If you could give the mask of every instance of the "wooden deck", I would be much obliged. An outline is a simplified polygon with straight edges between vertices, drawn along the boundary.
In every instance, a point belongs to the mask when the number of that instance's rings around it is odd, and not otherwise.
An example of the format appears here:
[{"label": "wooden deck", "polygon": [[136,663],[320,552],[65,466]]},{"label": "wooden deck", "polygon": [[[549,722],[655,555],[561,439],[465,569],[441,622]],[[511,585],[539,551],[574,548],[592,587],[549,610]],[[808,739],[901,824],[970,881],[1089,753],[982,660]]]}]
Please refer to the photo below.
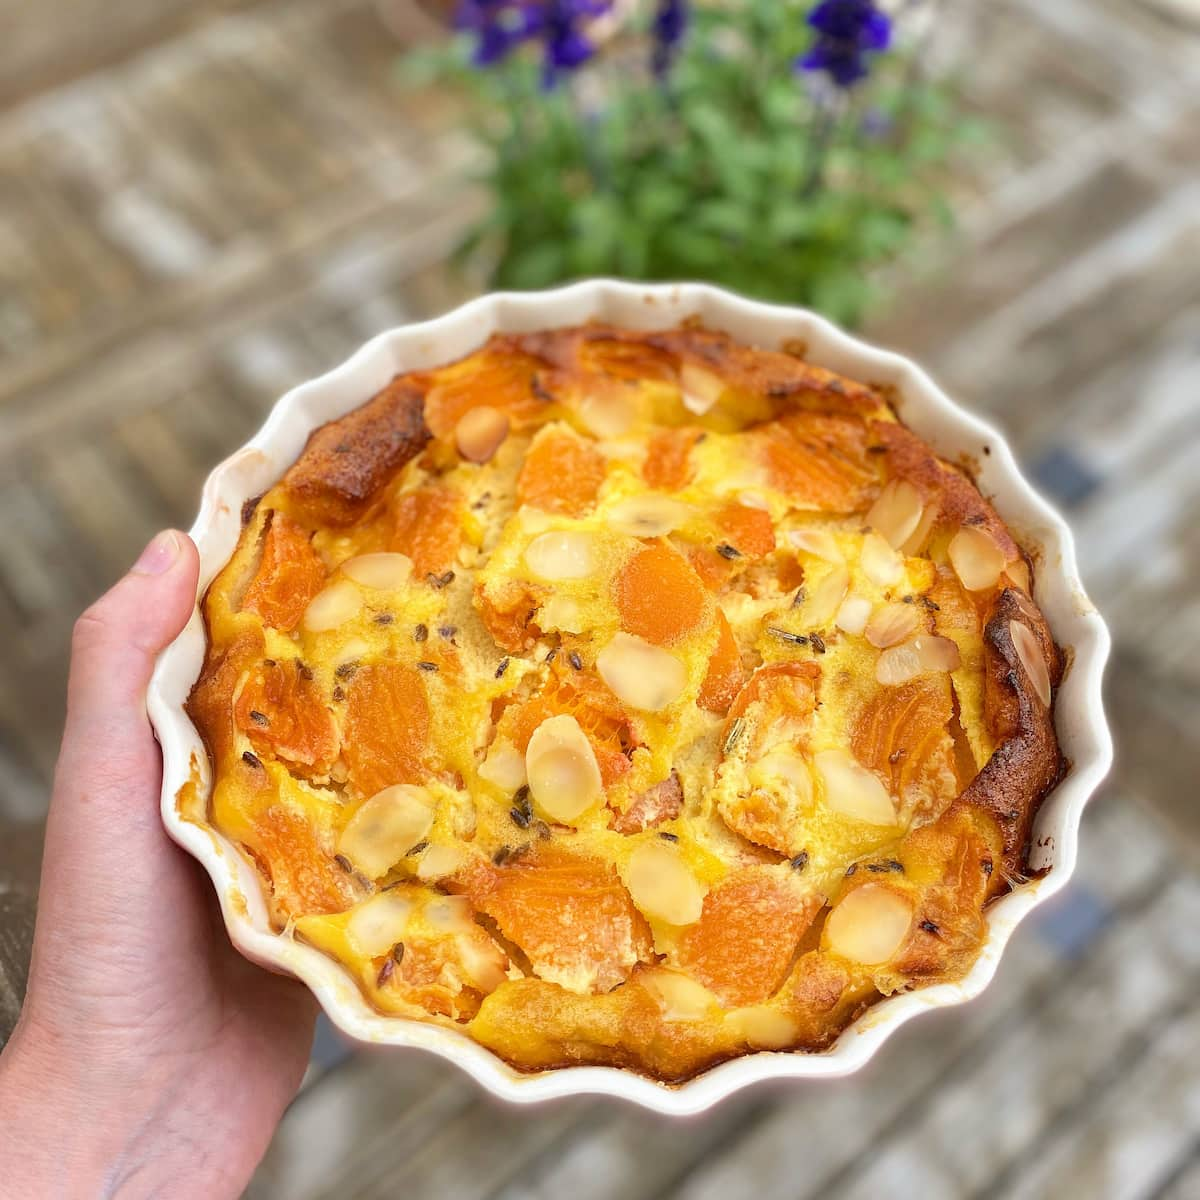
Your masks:
[{"label": "wooden deck", "polygon": [[[1030,472],[1073,519],[1088,585],[1118,637],[1109,691],[1120,756],[1115,778],[1088,815],[1078,881],[1016,937],[990,992],[970,1007],[911,1025],[854,1081],[749,1093],[699,1121],[670,1123],[612,1103],[581,1101],[518,1111],[494,1105],[452,1068],[420,1056],[349,1055],[323,1032],[309,1085],[291,1110],[250,1194],[256,1200],[393,1196],[706,1198],[838,1195],[1200,1197],[1200,814],[1194,799],[1200,764],[1200,218],[1200,22],[1194,0],[963,0],[948,6],[940,52],[963,72],[971,104],[1006,123],[1006,141],[956,182],[963,227],[900,271],[904,297],[869,332],[924,360],[950,391],[1003,426]],[[369,0],[61,0],[34,19],[25,0],[0,0],[0,85],[0,513],[0,819],[41,817],[59,732],[69,624],[162,524],[190,524],[204,474],[254,429],[283,389],[337,362],[379,328],[442,310],[461,296],[440,263],[475,201],[456,178],[466,154],[435,97],[402,95],[391,71],[398,44]],[[417,37],[421,18],[394,0],[388,6]]]}]

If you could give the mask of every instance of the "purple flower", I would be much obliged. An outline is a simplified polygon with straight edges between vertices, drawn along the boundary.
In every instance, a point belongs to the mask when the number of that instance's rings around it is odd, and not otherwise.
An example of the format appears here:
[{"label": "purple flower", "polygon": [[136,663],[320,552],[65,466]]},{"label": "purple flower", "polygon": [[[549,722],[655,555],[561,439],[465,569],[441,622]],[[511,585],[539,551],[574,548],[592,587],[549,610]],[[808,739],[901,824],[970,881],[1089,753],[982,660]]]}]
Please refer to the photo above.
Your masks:
[{"label": "purple flower", "polygon": [[491,66],[501,61],[521,43],[539,41],[543,48],[543,85],[548,88],[555,86],[561,72],[575,70],[594,54],[595,48],[587,34],[586,26],[611,7],[613,0],[460,0],[456,15],[456,27],[477,34],[473,62],[480,67]]},{"label": "purple flower", "polygon": [[661,79],[666,75],[687,29],[690,14],[687,0],[659,0],[653,24],[654,44],[651,61],[654,74]]},{"label": "purple flower", "polygon": [[821,0],[808,15],[807,22],[816,32],[816,37],[808,52],[797,59],[795,65],[798,70],[826,73],[839,88],[850,88],[869,73],[868,55],[887,50],[891,36],[891,19],[870,0]]}]

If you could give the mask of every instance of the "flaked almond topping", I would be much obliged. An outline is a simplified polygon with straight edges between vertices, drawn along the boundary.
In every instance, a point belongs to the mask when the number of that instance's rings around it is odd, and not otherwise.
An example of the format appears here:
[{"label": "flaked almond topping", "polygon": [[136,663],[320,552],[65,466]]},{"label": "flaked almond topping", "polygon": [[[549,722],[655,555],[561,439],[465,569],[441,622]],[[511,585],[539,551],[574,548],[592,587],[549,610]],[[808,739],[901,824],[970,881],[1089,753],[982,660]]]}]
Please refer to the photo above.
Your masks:
[{"label": "flaked almond topping", "polygon": [[765,1005],[759,1005],[734,1009],[725,1016],[725,1025],[750,1046],[757,1049],[780,1050],[794,1044],[798,1034],[798,1027],[795,1019],[778,1009]]},{"label": "flaked almond topping", "polygon": [[689,869],[675,846],[658,838],[644,842],[635,849],[629,860],[627,884],[633,902],[646,917],[677,926],[691,925],[701,918],[705,890]]},{"label": "flaked almond topping", "polygon": [[582,633],[586,624],[582,605],[573,597],[555,593],[540,608],[538,612],[537,625],[544,631],[560,631],[570,633]]},{"label": "flaked almond topping", "polygon": [[1041,647],[1036,637],[1028,627],[1020,622],[1013,620],[1009,622],[1010,633],[1017,655],[1034,690],[1043,705],[1049,707],[1051,699],[1051,686],[1049,673]]},{"label": "flaked almond topping", "polygon": [[302,620],[302,625],[306,631],[314,633],[326,632],[337,628],[354,618],[361,610],[363,603],[362,593],[350,581],[342,579],[328,586],[315,596],[305,610]]},{"label": "flaked almond topping", "polygon": [[498,947],[489,946],[486,950],[480,946],[474,938],[461,934],[457,939],[458,958],[469,982],[479,991],[485,994],[492,992],[505,980],[504,959]]},{"label": "flaked almond topping", "polygon": [[596,664],[600,676],[622,703],[644,711],[660,711],[678,699],[687,685],[687,672],[683,662],[670,652],[632,635],[622,632],[617,634],[597,656]]},{"label": "flaked almond topping", "polygon": [[378,590],[393,590],[402,587],[411,577],[413,565],[410,559],[403,554],[382,552],[362,555],[350,559],[342,564],[341,570],[346,577],[362,586]]},{"label": "flaked almond topping", "polygon": [[633,537],[646,538],[665,536],[687,522],[692,514],[691,507],[669,497],[651,493],[627,497],[617,502],[606,513],[607,524],[616,531]]},{"label": "flaked almond topping", "polygon": [[879,683],[889,686],[897,686],[904,683],[918,675],[924,670],[916,646],[910,642],[891,647],[881,652],[876,664],[876,678]]},{"label": "flaked almond topping", "polygon": [[919,629],[920,617],[914,605],[901,603],[887,603],[875,609],[865,627],[864,634],[870,644],[882,650],[909,639]]},{"label": "flaked almond topping", "polygon": [[849,588],[850,575],[845,565],[833,565],[816,583],[806,587],[805,597],[799,607],[799,617],[801,625],[809,629],[825,627],[832,623]]},{"label": "flaked almond topping", "polygon": [[545,719],[530,736],[525,758],[528,783],[533,800],[546,817],[558,823],[569,824],[590,808],[600,797],[602,789],[599,768],[591,746],[575,718],[566,713]]},{"label": "flaked almond topping", "polygon": [[851,595],[844,600],[837,613],[835,620],[836,626],[844,632],[858,636],[862,635],[871,615],[872,607],[871,602],[864,597]]},{"label": "flaked almond topping", "polygon": [[663,1020],[670,1022],[693,1021],[703,1020],[714,1008],[720,1007],[720,1002],[715,995],[702,985],[685,974],[662,967],[647,970],[639,974],[638,980],[654,997],[658,1002]]},{"label": "flaked almond topping", "polygon": [[393,891],[384,891],[367,900],[356,908],[347,921],[346,934],[364,957],[371,958],[390,952],[392,947],[405,939],[413,910],[412,901],[404,895]]},{"label": "flaked almond topping", "polygon": [[998,583],[1000,574],[1005,568],[1005,555],[992,536],[981,527],[966,525],[960,528],[949,543],[948,556],[957,576],[965,588],[974,591],[990,589]]},{"label": "flaked almond topping", "polygon": [[818,529],[798,529],[789,531],[787,535],[788,540],[795,548],[829,563],[840,564],[844,562],[844,557],[835,537],[828,530]]},{"label": "flaked almond topping", "polygon": [[914,911],[909,900],[891,888],[873,883],[858,887],[846,894],[832,910],[826,922],[824,933],[828,949],[852,961],[868,965],[877,965],[887,962],[898,952],[908,937]]},{"label": "flaked almond topping", "polygon": [[584,425],[595,437],[603,439],[618,438],[629,430],[636,416],[635,402],[631,390],[614,381],[612,385],[590,392],[582,398],[579,404],[579,415]]},{"label": "flaked almond topping", "polygon": [[455,426],[455,440],[460,455],[469,461],[482,464],[490,460],[508,435],[510,425],[508,415],[490,405],[483,405],[466,411]]},{"label": "flaked almond topping", "polygon": [[954,671],[962,664],[959,648],[956,642],[948,638],[924,634],[915,639],[914,645],[922,669],[930,671]]},{"label": "flaked almond topping", "polygon": [[422,855],[416,871],[417,877],[423,881],[440,879],[454,874],[462,864],[465,856],[462,850],[453,846],[442,844],[432,844]]},{"label": "flaked almond topping", "polygon": [[1007,563],[1004,572],[1010,584],[1031,596],[1031,578],[1028,565],[1023,559],[1019,558],[1011,562]]},{"label": "flaked almond topping", "polygon": [[594,572],[596,565],[594,538],[587,532],[558,530],[545,532],[533,538],[525,550],[525,562],[533,573],[543,579],[550,581],[570,580],[586,578]]},{"label": "flaked almond topping", "polygon": [[913,485],[905,480],[891,480],[885,486],[867,514],[866,522],[886,540],[891,547],[898,550],[906,543],[920,524],[924,509],[922,496]]},{"label": "flaked almond topping", "polygon": [[462,932],[473,927],[473,909],[467,897],[459,895],[436,896],[426,904],[422,914],[427,924],[434,930],[440,933]]},{"label": "flaked almond topping", "polygon": [[823,782],[825,803],[835,812],[875,825],[895,825],[896,815],[893,800],[880,780],[844,750],[829,750],[818,753],[814,759],[814,765]]},{"label": "flaked almond topping", "polygon": [[726,388],[724,380],[714,373],[690,362],[686,362],[681,365],[679,372],[679,382],[682,394],[682,404],[692,413],[702,415],[711,410],[719,401]]},{"label": "flaked almond topping", "polygon": [[511,795],[527,783],[525,758],[510,740],[501,737],[496,740],[489,749],[487,757],[477,770],[480,777]]},{"label": "flaked almond topping", "polygon": [[903,559],[882,536],[872,530],[864,536],[860,553],[860,565],[866,577],[881,588],[887,588],[897,583],[902,577],[904,568]]},{"label": "flaked almond topping", "polygon": [[384,789],[363,802],[349,820],[338,841],[338,851],[347,857],[359,869],[372,878],[381,877],[416,844],[426,837],[433,825],[436,803],[429,791],[417,785],[399,784]]}]

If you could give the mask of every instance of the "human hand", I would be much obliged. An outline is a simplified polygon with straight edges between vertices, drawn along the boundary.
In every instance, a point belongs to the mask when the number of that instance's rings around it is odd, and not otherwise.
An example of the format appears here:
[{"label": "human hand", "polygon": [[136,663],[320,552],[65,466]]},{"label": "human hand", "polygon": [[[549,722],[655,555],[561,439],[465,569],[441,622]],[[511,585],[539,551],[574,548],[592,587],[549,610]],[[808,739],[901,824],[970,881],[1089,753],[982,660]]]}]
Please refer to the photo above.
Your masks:
[{"label": "human hand", "polygon": [[240,1195],[302,1077],[312,1039],[316,1002],[300,983],[269,974],[240,957],[227,938],[210,884],[197,864],[168,840],[160,820],[161,757],[145,712],[145,694],[156,654],[180,632],[191,612],[198,576],[198,553],[186,535],[168,531],[155,537],[131,571],[79,619],[74,631],[66,723],[48,818],[38,917],[27,997],[20,1022],[0,1062],[0,1192],[23,1197],[234,1197]]}]

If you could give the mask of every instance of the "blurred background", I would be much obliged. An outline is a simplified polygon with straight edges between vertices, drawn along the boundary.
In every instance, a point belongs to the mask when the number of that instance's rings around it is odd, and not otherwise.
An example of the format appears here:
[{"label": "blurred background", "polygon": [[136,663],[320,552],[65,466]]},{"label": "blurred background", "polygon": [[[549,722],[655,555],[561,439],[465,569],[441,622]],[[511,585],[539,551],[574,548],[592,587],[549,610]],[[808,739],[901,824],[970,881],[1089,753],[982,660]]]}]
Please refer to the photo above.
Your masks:
[{"label": "blurred background", "polygon": [[1027,471],[1072,519],[1089,589],[1117,635],[1107,692],[1118,745],[1118,769],[1088,810],[1079,872],[1067,893],[1020,929],[987,995],[965,1008],[909,1026],[853,1081],[746,1093],[697,1122],[668,1122],[619,1105],[585,1100],[520,1111],[494,1105],[453,1068],[426,1058],[355,1055],[323,1030],[307,1082],[248,1194],[256,1200],[394,1196],[688,1198],[848,1196],[1200,1197],[1200,405],[1200,0],[902,0],[881,13],[870,3],[567,3],[567,26],[494,20],[495,3],[459,5],[463,37],[451,47],[444,28],[455,4],[390,0],[0,0],[0,910],[0,1041],[12,1019],[31,927],[40,831],[60,728],[69,632],[75,615],[124,570],[156,528],[191,524],[205,473],[252,432],[284,389],[335,364],[381,328],[438,313],[493,282],[525,287],[590,273],[712,278],[752,292],[809,303],[922,360],[952,394],[1005,429]]}]

